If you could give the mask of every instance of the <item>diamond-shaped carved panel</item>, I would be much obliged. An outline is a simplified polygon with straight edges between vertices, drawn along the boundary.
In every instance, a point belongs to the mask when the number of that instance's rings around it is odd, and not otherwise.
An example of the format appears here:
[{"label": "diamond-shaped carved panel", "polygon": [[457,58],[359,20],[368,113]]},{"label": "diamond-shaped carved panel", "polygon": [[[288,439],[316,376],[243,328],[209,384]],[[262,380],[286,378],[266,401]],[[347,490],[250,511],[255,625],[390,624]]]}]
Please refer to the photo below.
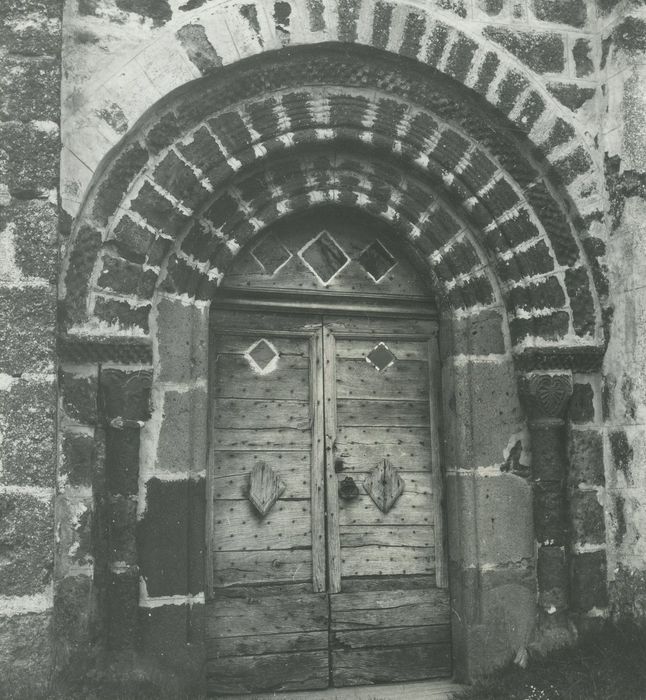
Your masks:
[{"label": "diamond-shaped carved panel", "polygon": [[366,492],[383,513],[387,513],[393,506],[399,497],[404,492],[405,483],[402,477],[389,460],[385,459],[372,470],[363,482],[364,488]]},{"label": "diamond-shaped carved panel", "polygon": [[358,256],[357,261],[374,281],[378,282],[393,268],[396,263],[395,259],[383,245],[378,241],[374,241]]},{"label": "diamond-shaped carved panel", "polygon": [[350,259],[327,231],[324,231],[316,237],[300,250],[298,254],[301,259],[323,284],[328,284],[350,261]]},{"label": "diamond-shaped carved panel", "polygon": [[258,512],[263,516],[269,512],[277,500],[286,488],[285,484],[269,465],[264,462],[259,462],[252,469],[249,479],[249,485],[248,496],[249,500]]},{"label": "diamond-shaped carved panel", "polygon": [[273,344],[262,338],[249,347],[244,355],[254,371],[260,374],[267,374],[275,369],[278,361],[279,354]]},{"label": "diamond-shaped carved panel", "polygon": [[371,364],[379,371],[383,371],[392,365],[397,358],[387,346],[385,343],[381,342],[376,345],[366,357],[366,360]]},{"label": "diamond-shaped carved panel", "polygon": [[255,246],[251,252],[252,257],[259,263],[265,273],[269,275],[273,275],[281,269],[292,257],[292,254],[275,236],[271,235],[263,239],[259,244]]}]

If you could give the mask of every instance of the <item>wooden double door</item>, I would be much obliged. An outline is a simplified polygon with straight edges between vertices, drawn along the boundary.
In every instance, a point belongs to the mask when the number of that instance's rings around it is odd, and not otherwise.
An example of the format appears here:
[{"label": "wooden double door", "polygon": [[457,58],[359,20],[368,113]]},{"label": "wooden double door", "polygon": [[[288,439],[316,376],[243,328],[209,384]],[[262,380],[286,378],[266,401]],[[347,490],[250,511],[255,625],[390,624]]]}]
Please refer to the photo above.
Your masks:
[{"label": "wooden double door", "polygon": [[449,605],[443,542],[442,484],[437,433],[436,323],[420,318],[213,310],[211,405],[212,438],[210,451],[207,634],[209,692],[218,695],[299,690],[417,680],[450,675]]}]

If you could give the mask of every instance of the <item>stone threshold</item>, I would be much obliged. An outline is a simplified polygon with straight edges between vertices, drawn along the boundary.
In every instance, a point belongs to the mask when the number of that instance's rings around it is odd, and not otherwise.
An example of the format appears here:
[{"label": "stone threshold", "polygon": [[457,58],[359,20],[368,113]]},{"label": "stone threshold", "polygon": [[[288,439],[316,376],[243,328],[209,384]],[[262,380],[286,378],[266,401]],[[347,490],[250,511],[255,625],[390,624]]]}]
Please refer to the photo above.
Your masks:
[{"label": "stone threshold", "polygon": [[285,693],[256,694],[241,696],[219,696],[221,700],[267,700],[399,700],[403,697],[407,700],[451,700],[453,694],[466,688],[466,686],[457,684],[450,680],[445,679],[436,681],[411,682],[399,684],[375,685],[346,688],[331,688],[326,690],[310,691],[301,691]]}]

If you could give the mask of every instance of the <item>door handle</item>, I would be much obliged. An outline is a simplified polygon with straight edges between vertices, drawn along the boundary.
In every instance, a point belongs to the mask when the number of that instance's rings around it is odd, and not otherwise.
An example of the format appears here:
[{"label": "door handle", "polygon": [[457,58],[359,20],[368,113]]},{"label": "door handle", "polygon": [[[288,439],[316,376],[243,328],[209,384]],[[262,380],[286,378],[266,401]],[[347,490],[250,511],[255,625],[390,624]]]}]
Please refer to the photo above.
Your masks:
[{"label": "door handle", "polygon": [[359,496],[359,489],[357,485],[352,477],[348,476],[339,482],[339,495],[341,499],[348,500],[353,500]]}]

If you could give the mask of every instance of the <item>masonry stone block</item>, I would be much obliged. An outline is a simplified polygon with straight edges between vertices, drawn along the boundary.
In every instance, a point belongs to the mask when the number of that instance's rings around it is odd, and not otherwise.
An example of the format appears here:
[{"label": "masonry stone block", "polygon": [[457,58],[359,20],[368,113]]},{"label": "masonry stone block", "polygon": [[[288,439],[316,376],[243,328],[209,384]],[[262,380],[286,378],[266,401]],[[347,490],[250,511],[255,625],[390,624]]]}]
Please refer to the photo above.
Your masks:
[{"label": "masonry stone block", "polygon": [[190,495],[189,480],[160,481],[152,478],[147,484],[145,510],[143,517],[138,523],[137,538],[141,572],[150,596],[183,595],[188,594],[188,555],[186,547],[189,523],[189,501]]},{"label": "masonry stone block", "polygon": [[152,373],[149,369],[124,371],[124,370],[108,369],[102,369],[100,376],[100,405],[103,417],[108,423],[118,418],[125,420],[138,421],[145,421],[149,419],[151,414],[150,391],[152,380]]},{"label": "masonry stone block", "polygon": [[573,490],[570,495],[571,535],[574,542],[582,544],[605,544],[605,531],[604,510],[599,501],[596,491],[587,491]]},{"label": "masonry stone block", "polygon": [[56,583],[54,597],[53,631],[57,645],[63,645],[67,659],[75,652],[88,652],[92,633],[91,625],[95,612],[94,608],[96,604],[92,578],[88,576],[79,575],[62,578]]},{"label": "masonry stone block", "polygon": [[450,372],[445,368],[444,372],[447,379],[444,397],[449,417],[455,428],[455,454],[453,458],[456,467],[469,468],[499,464],[504,461],[503,454],[510,436],[521,429],[522,414],[518,400],[514,370],[510,362],[474,362],[455,365]]},{"label": "masonry stone block", "polygon": [[57,58],[49,57],[40,58],[11,55],[0,58],[0,86],[2,90],[0,98],[0,108],[3,114],[22,122],[33,120],[50,121],[57,124],[60,117],[60,66]]},{"label": "masonry stone block", "polygon": [[562,546],[565,542],[567,528],[565,506],[563,495],[563,486],[561,482],[535,482],[533,486],[534,494],[534,519],[536,539],[540,544]]},{"label": "masonry stone block", "polygon": [[97,421],[97,407],[98,369],[88,374],[79,374],[73,371],[59,370],[59,388],[62,399],[62,405],[66,416],[76,423],[87,425],[95,425]]},{"label": "masonry stone block", "polygon": [[139,588],[139,582],[136,569],[122,573],[111,573],[108,590],[107,631],[107,640],[108,648],[115,650],[131,648],[135,646],[137,639],[137,619]]},{"label": "masonry stone block", "polygon": [[571,421],[575,423],[584,423],[593,422],[595,418],[594,397],[594,391],[593,386],[589,383],[575,382],[573,386],[573,394],[570,401],[568,414]]},{"label": "masonry stone block", "polygon": [[568,582],[567,559],[564,546],[548,546],[539,547],[537,563],[537,576],[539,595],[538,602],[549,614],[566,609],[568,604]]},{"label": "masonry stone block", "polygon": [[109,541],[108,556],[111,561],[133,566],[137,564],[136,538],[137,506],[136,499],[121,495],[112,495],[107,498],[107,511],[109,526]]},{"label": "masonry stone block", "polygon": [[0,447],[0,456],[2,463],[2,471],[0,479],[4,484],[53,487],[54,483],[56,453],[55,440],[55,417],[56,410],[55,389],[52,381],[30,381],[21,379],[13,382],[8,390],[0,391],[0,428],[3,438]]},{"label": "masonry stone block", "polygon": [[61,462],[59,466],[59,479],[62,485],[68,485],[74,487],[84,486],[88,487],[92,485],[97,468],[97,448],[95,436],[82,433],[64,432],[62,436],[62,443]]},{"label": "masonry stone block", "polygon": [[0,550],[3,554],[0,560],[0,595],[12,596],[17,595],[31,595],[43,592],[51,581],[53,564],[54,531],[54,520],[51,502],[45,502],[26,494],[0,494]]},{"label": "masonry stone block", "polygon": [[574,611],[585,612],[595,608],[605,608],[608,604],[607,568],[605,551],[574,554],[572,561],[571,606]]},{"label": "masonry stone block", "polygon": [[142,306],[137,304],[132,305],[125,301],[101,297],[97,297],[95,305],[95,316],[108,324],[124,329],[129,329],[138,335],[142,331],[147,334],[149,330],[149,317],[151,306],[148,304]]},{"label": "masonry stone block", "polygon": [[565,67],[564,44],[563,37],[558,32],[518,31],[502,27],[489,26],[484,29],[485,35],[512,53],[536,73],[557,72],[563,71]]},{"label": "masonry stone block", "polygon": [[501,312],[495,308],[454,320],[447,326],[440,335],[441,352],[443,360],[450,355],[474,355],[505,354],[505,344],[502,330],[503,318]]},{"label": "masonry stone block", "polygon": [[41,287],[11,288],[0,288],[0,346],[2,350],[0,357],[0,371],[16,376],[26,372],[52,372],[54,363],[56,304],[54,289]]},{"label": "masonry stone block", "polygon": [[139,428],[107,428],[105,434],[105,483],[109,493],[117,495],[129,496],[138,493],[139,465],[140,433]]},{"label": "masonry stone block", "polygon": [[475,481],[475,473],[466,471],[455,472],[451,471],[446,476],[446,488],[448,544],[448,554],[452,567],[454,564],[459,568],[475,567],[478,562],[478,545],[475,518],[476,508]]},{"label": "masonry stone block", "polygon": [[512,474],[502,474],[498,476],[476,477],[475,481],[476,495],[476,511],[475,524],[478,540],[478,556],[481,564],[506,564],[531,560],[534,555],[534,538],[532,516],[532,490],[526,480]]},{"label": "masonry stone block", "polygon": [[580,28],[586,25],[587,18],[587,9],[584,0],[570,0],[566,3],[561,0],[532,0],[533,11],[537,19],[548,22],[564,24]]},{"label": "masonry stone block", "polygon": [[56,279],[57,253],[58,219],[56,208],[49,202],[38,200],[14,201],[9,206],[0,208],[0,229],[11,226],[13,230],[13,246],[16,265],[24,277],[41,278],[53,283]]},{"label": "masonry stone block", "polygon": [[53,648],[51,633],[51,611],[31,613],[6,617],[0,615],[0,695],[7,698],[16,697],[14,693],[17,687],[23,689],[26,694],[21,697],[36,698],[46,696],[52,666]]},{"label": "masonry stone block", "polygon": [[47,122],[33,121],[25,124],[21,122],[11,121],[0,124],[0,139],[8,158],[6,182],[12,195],[21,199],[44,196],[57,187],[58,182],[59,138],[57,124]]},{"label": "masonry stone block", "polygon": [[158,349],[160,365],[159,374],[159,381],[186,382],[196,378],[207,378],[208,322],[208,314],[207,310],[162,298],[157,307]]},{"label": "masonry stone block", "polygon": [[55,518],[57,526],[56,548],[58,565],[57,575],[67,575],[71,566],[84,566],[93,564],[93,513],[91,504],[80,500],[59,495],[56,499],[55,508]]},{"label": "masonry stone block", "polygon": [[197,388],[184,391],[167,391],[164,396],[163,415],[158,445],[156,468],[161,471],[185,473],[192,471],[200,471],[205,468],[206,460],[206,392],[206,388]]},{"label": "masonry stone block", "polygon": [[601,486],[605,485],[604,461],[603,452],[603,441],[601,432],[597,430],[570,430],[569,435],[568,453],[569,457],[569,480],[572,485],[585,484]]},{"label": "masonry stone block", "polygon": [[565,476],[566,453],[565,438],[565,429],[553,425],[537,424],[532,426],[532,451],[535,457],[532,461],[531,468],[532,478],[538,482],[562,481]]},{"label": "masonry stone block", "polygon": [[189,613],[189,605],[165,605],[157,607],[147,608],[140,607],[138,616],[140,621],[140,646],[148,652],[172,659],[174,655],[186,648],[187,640],[186,632]]}]

